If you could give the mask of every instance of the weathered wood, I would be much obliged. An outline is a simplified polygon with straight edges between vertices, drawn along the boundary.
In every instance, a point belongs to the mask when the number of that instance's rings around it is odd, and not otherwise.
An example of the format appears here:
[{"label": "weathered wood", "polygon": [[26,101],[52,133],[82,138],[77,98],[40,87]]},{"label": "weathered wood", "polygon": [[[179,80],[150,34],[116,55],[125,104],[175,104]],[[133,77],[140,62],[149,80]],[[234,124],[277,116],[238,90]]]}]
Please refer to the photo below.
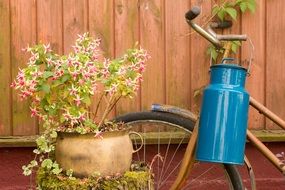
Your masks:
[{"label": "weathered wood", "polygon": [[54,0],[37,0],[37,30],[38,42],[45,43],[50,43],[52,49],[56,51],[57,53],[62,54],[63,50],[63,31],[62,33],[63,26],[62,19],[58,19],[63,17],[62,16],[62,1]]},{"label": "weathered wood", "polygon": [[[246,34],[250,39],[254,45],[254,50],[253,54],[254,58],[252,64],[251,71],[251,75],[247,79],[247,88],[250,94],[261,103],[265,104],[265,93],[264,95],[265,87],[265,43],[264,37],[265,33],[265,0],[256,1],[257,5],[256,10],[254,14],[248,12],[243,15],[242,20],[242,34]],[[249,125],[253,129],[260,129],[265,126],[265,118],[252,108],[250,108],[249,113]],[[250,41],[243,43],[242,50],[242,61],[248,62],[250,58],[250,54],[251,48]]]},{"label": "weathered wood", "polygon": [[[285,28],[285,23],[284,4],[284,0],[276,0],[274,1],[266,1],[266,55],[266,90],[265,94],[266,98],[266,105],[269,109],[278,114],[281,118],[285,118],[285,111],[284,107],[285,97],[285,77],[284,73],[285,69],[284,58],[284,50],[285,38],[284,34]],[[266,119],[266,125],[267,129],[277,128],[274,123]]]},{"label": "weathered wood", "polygon": [[[120,56],[124,53],[126,49],[134,47],[135,43],[140,41],[139,40],[139,0],[134,0],[130,1],[114,1],[115,23],[115,56]],[[120,114],[132,111],[140,110],[140,92],[138,92],[137,96],[132,99],[121,100],[116,107],[116,114]]]},{"label": "weathered wood", "polygon": [[[202,97],[202,91],[206,84],[208,83],[209,79],[210,56],[206,54],[206,49],[210,46],[209,42],[202,38],[202,37],[192,30],[190,32],[191,48],[189,53],[191,54],[190,61],[191,70],[191,74],[190,89],[191,91],[188,98],[192,100],[191,103],[191,110],[196,113],[200,110],[200,108]],[[211,3],[206,3],[208,4],[201,4],[201,11],[202,9],[201,15],[198,16],[195,20],[195,22],[201,25],[206,26],[204,25],[208,23],[208,21],[211,17],[211,7],[212,7]],[[191,6],[196,5],[194,0],[191,1]]]},{"label": "weathered wood", "polygon": [[[165,36],[164,32],[165,28],[165,19],[164,2],[166,1],[160,0],[156,0],[152,1],[146,0],[140,1],[140,36],[141,46],[148,51],[152,58],[147,62],[147,66],[146,71],[143,75],[144,79],[142,83],[141,95],[142,94],[141,98],[142,110],[149,110],[152,103],[165,103],[165,83],[166,79],[165,72],[166,67],[165,62],[165,42],[164,40]],[[154,36],[156,37],[154,41]]]},{"label": "weathered wood", "polygon": [[82,1],[75,0],[63,0],[63,39],[64,39],[63,43],[64,49],[63,53],[68,53],[73,50],[72,49],[72,45],[76,42],[74,41],[78,38],[77,34],[82,34],[88,31],[88,4],[87,0],[80,0]]},{"label": "weathered wood", "polygon": [[[10,1],[11,15],[11,56],[12,78],[14,79],[19,71],[18,68],[24,67],[29,55],[24,53],[22,49],[27,47],[29,43],[31,45],[36,44],[36,1],[32,0],[20,1],[22,0],[14,0]],[[12,108],[13,130],[13,135],[32,135],[38,133],[38,127],[37,122],[35,118],[31,118],[30,114],[29,103],[26,101],[21,101],[16,92],[13,89],[13,104]]]},{"label": "weathered wood", "polygon": [[0,22],[2,26],[1,28],[0,26],[0,90],[1,94],[0,103],[1,106],[0,111],[0,135],[12,135],[12,113],[11,115],[12,104],[11,89],[9,88],[11,81],[11,73],[10,50],[10,42],[11,38],[10,33],[10,23],[9,14],[10,16],[9,0],[3,0],[5,1],[0,1]]},{"label": "weathered wood", "polygon": [[[113,1],[107,1],[89,0],[88,9],[89,7],[89,28],[90,34],[94,37],[98,37],[102,40],[101,43],[101,48],[106,58],[113,58],[115,53],[114,50],[115,43],[114,42],[114,18],[113,5],[114,7]],[[95,112],[101,94],[96,94],[94,98],[93,99],[94,101],[92,102],[91,111]],[[101,118],[103,114],[106,107],[106,102],[102,101],[98,111],[97,118]],[[113,118],[115,114],[115,110],[114,110],[109,114],[109,118]]]},{"label": "weathered wood", "polygon": [[6,137],[0,136],[0,147],[35,147],[36,145],[36,139],[39,137],[37,136],[4,136]]},{"label": "weathered wood", "polygon": [[[185,137],[185,133],[181,132],[160,132],[160,136],[158,133],[154,132],[149,132],[144,135],[146,145],[147,144],[157,144],[158,140],[158,136],[160,137],[160,141],[158,141],[162,144],[168,144],[169,142],[170,137],[172,139],[171,144],[180,144],[182,139],[182,143],[188,143],[189,139]],[[36,145],[35,141],[39,137],[36,135],[32,136],[0,136],[0,147],[35,147]],[[252,134],[254,134],[257,138],[263,142],[285,142],[285,135],[284,131],[280,130],[251,130]],[[140,139],[137,137],[132,137],[134,140],[134,142],[140,142]]]},{"label": "weathered wood", "polygon": [[167,13],[165,16],[165,26],[166,60],[165,59],[166,67],[166,104],[175,105],[184,108],[189,108],[190,106],[191,93],[190,90],[190,62],[189,64],[190,56],[190,40],[188,36],[184,36],[189,32],[189,27],[186,23],[184,17],[185,12],[189,9],[190,6],[188,1],[178,0],[169,0],[165,2],[165,12]]},{"label": "weathered wood", "polygon": [[[20,50],[30,44],[38,42],[49,42],[60,53],[68,53],[77,36],[89,30],[91,34],[97,35],[102,38],[102,48],[106,53],[106,57],[120,56],[127,48],[132,47],[138,40],[142,47],[148,50],[152,57],[148,63],[142,87],[136,99],[122,101],[117,107],[117,114],[143,109],[148,109],[152,102],[172,104],[196,111],[199,109],[200,98],[193,98],[195,92],[207,84],[209,77],[208,73],[209,59],[206,55],[205,50],[209,43],[196,34],[187,35],[190,31],[183,14],[193,5],[199,5],[203,8],[201,14],[195,21],[200,24],[204,24],[208,21],[214,1],[152,0],[109,0],[105,1],[93,0],[10,0],[0,0],[0,19],[1,23],[0,34],[0,87],[2,98],[0,102],[0,135],[30,135],[38,133],[37,121],[30,118],[29,107],[28,103],[20,102],[15,91],[9,88],[10,81],[15,78],[19,66],[23,67],[28,56]],[[285,29],[284,7],[281,0],[268,1],[259,0],[254,14],[247,13],[235,22],[233,28],[228,32],[245,33],[252,39],[255,47],[254,60],[252,67],[252,74],[248,79],[247,87],[252,96],[285,119],[285,112],[282,106],[285,101],[285,77],[284,73],[285,67],[283,63],[284,56],[283,49],[284,40],[283,33]],[[256,112],[251,110],[250,112],[249,127],[255,129],[262,129],[265,125],[265,119]],[[249,43],[243,43],[241,59],[249,59]],[[275,125],[271,122],[266,120],[267,129],[275,129]]]}]

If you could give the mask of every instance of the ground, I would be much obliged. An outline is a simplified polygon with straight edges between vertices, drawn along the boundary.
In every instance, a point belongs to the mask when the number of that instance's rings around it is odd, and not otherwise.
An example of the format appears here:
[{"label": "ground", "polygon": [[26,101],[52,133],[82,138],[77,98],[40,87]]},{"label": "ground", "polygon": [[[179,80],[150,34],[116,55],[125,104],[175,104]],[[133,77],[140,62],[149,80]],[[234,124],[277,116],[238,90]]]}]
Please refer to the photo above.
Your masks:
[{"label": "ground", "polygon": [[[0,190],[27,190],[29,187],[30,178],[22,175],[22,171],[21,166],[28,163],[33,157],[32,152],[33,148],[0,148]],[[257,183],[257,190],[281,190],[285,189],[285,178],[279,171],[272,167],[271,163],[267,160],[255,149],[249,145],[247,148],[246,153],[252,164],[255,172]],[[285,151],[285,143],[270,143],[268,145],[272,151],[276,154]],[[244,169],[240,167],[243,177],[245,173]],[[244,180],[245,184],[248,185],[250,181]],[[205,189],[207,188],[202,186],[198,189]],[[217,190],[221,188],[216,187]],[[211,190],[215,190],[212,187]]]}]

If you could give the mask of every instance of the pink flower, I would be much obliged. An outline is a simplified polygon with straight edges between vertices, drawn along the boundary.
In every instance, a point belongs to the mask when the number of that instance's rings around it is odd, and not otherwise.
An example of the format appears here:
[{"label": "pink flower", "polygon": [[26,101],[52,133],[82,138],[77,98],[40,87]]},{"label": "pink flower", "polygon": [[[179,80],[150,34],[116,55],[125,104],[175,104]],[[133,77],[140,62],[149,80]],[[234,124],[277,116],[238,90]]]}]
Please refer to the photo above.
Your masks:
[{"label": "pink flower", "polygon": [[100,131],[96,132],[96,133],[94,137],[97,138],[103,139],[102,133],[103,134],[101,131]]},{"label": "pink flower", "polygon": [[69,90],[71,95],[76,95],[78,91],[78,88],[75,88],[73,84],[72,86]]},{"label": "pink flower", "polygon": [[31,117],[38,116],[39,114],[38,110],[35,108],[30,107],[31,113]]},{"label": "pink flower", "polygon": [[16,86],[16,82],[14,82],[16,81],[12,82],[10,86],[11,88],[15,88]]},{"label": "pink flower", "polygon": [[81,104],[82,98],[81,99],[79,95],[76,95],[76,98],[74,100],[77,106],[79,106]]}]

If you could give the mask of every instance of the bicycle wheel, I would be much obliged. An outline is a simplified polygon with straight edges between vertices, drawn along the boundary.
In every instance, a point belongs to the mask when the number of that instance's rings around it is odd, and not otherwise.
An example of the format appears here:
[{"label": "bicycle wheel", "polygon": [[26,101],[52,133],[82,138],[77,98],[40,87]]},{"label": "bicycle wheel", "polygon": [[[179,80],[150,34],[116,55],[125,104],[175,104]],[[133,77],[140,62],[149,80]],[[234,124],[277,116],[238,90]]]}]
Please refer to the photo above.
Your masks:
[{"label": "bicycle wheel", "polygon": [[[194,126],[194,122],[189,119],[169,113],[161,112],[138,112],[136,113],[130,113],[116,118],[116,121],[121,121],[129,125],[132,131],[138,132],[142,135],[144,142],[144,146],[140,151],[133,155],[133,160],[144,162],[150,167],[154,175],[154,188],[160,190],[168,190],[176,178],[183,156]],[[216,189],[230,189],[239,190],[243,189],[242,180],[235,166],[230,164],[218,164],[199,162],[195,161],[194,167],[186,184],[183,189],[203,189],[207,188]],[[134,147],[135,149],[141,145],[138,145],[139,140],[134,137],[131,137],[134,143]]]}]

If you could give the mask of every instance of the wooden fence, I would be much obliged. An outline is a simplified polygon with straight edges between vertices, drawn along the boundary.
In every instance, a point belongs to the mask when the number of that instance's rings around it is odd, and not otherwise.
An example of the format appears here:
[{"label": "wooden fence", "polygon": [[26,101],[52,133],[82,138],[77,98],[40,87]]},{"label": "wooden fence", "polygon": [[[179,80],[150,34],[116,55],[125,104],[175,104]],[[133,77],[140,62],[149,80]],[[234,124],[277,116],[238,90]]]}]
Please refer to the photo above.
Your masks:
[{"label": "wooden fence", "polygon": [[[34,135],[38,133],[39,127],[37,119],[30,118],[29,107],[27,103],[20,101],[15,92],[9,86],[18,71],[18,67],[24,67],[27,56],[20,50],[30,44],[34,44],[38,42],[50,42],[53,48],[59,53],[67,53],[78,34],[88,31],[93,35],[102,38],[102,47],[107,56],[114,57],[120,55],[125,49],[133,46],[137,40],[142,47],[148,50],[152,58],[148,63],[147,70],[138,96],[130,101],[123,100],[116,108],[116,114],[150,108],[151,103],[156,102],[174,105],[197,111],[200,100],[199,96],[194,98],[194,92],[203,87],[208,81],[209,58],[205,52],[208,43],[190,30],[184,19],[184,14],[193,4],[200,3],[202,7],[202,15],[197,19],[197,23],[205,23],[209,17],[213,1],[207,0],[117,0],[0,0],[0,97],[0,136]],[[236,23],[230,31],[234,33],[245,33],[251,38],[255,47],[254,58],[252,69],[252,74],[248,79],[247,89],[255,98],[285,119],[285,65],[284,61],[285,55],[285,13],[284,0],[257,0],[257,9],[255,14],[247,13],[238,19]],[[266,120],[255,111],[251,110],[249,126],[253,129],[269,129],[277,127],[271,122]],[[243,60],[249,58],[247,42],[239,56]]]}]

